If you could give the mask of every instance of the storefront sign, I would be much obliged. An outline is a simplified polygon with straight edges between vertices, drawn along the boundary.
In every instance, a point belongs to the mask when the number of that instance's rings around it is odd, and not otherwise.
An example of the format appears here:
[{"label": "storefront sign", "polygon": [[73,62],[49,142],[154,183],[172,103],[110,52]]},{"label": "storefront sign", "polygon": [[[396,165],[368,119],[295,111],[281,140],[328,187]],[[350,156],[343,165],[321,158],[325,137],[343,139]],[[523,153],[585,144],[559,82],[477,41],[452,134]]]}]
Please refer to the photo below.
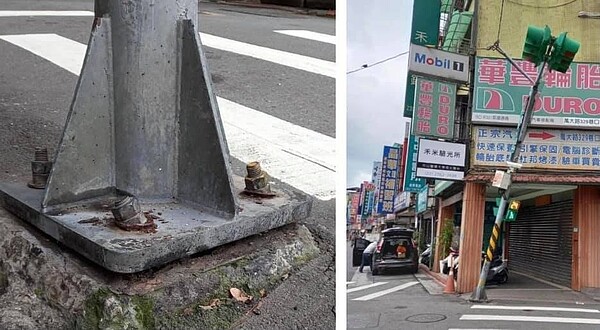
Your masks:
[{"label": "storefront sign", "polygon": [[417,166],[417,177],[447,180],[462,180],[464,176],[466,157],[466,144],[446,142],[431,140],[421,138],[419,141],[419,146]]},{"label": "storefront sign", "polygon": [[[544,85],[541,92],[536,99],[531,126],[544,127],[554,127],[584,129],[597,129],[600,125],[600,64],[572,63],[570,70],[564,74],[556,71],[547,71],[544,78]],[[525,105],[532,84],[516,69],[506,59],[482,58],[476,58],[475,98],[472,119],[473,123],[486,123],[496,125],[517,125],[521,112]],[[516,61],[521,68],[534,80],[537,76],[537,70],[532,63],[525,61]]]},{"label": "storefront sign", "polygon": [[393,206],[397,183],[399,179],[398,172],[400,157],[400,148],[396,147],[386,146],[384,148],[382,164],[382,176],[378,192],[377,213],[382,214],[393,213]]},{"label": "storefront sign", "polygon": [[[411,42],[416,45],[436,45],[438,41],[440,16],[441,2],[438,0],[422,0],[420,1],[414,1],[413,6],[411,38]],[[404,116],[409,118],[412,117],[413,109],[413,103],[415,92],[415,76],[409,73],[407,79]]]},{"label": "storefront sign", "polygon": [[433,80],[426,78],[417,78],[414,103],[415,107],[412,120],[412,134],[419,136],[427,136],[450,139],[453,137],[456,94],[456,85],[452,83],[446,83]]},{"label": "storefront sign", "polygon": [[469,56],[443,51],[433,48],[412,44],[410,45],[409,66],[409,72],[420,74],[431,77],[463,82],[468,82],[469,78]]},{"label": "storefront sign", "polygon": [[418,192],[425,184],[425,179],[419,178],[417,176],[417,168],[418,146],[418,138],[411,134],[408,141],[408,148],[407,153],[405,170],[403,191],[412,192]]},{"label": "storefront sign", "polygon": [[[519,162],[526,168],[555,169],[568,170],[600,170],[600,132],[593,131],[540,129],[529,129],[521,149]],[[479,166],[505,167],[514,149],[517,132],[516,128],[475,126],[473,130],[472,165]]]},{"label": "storefront sign", "polygon": [[416,212],[418,214],[423,212],[427,210],[427,207],[429,195],[429,187],[427,186],[423,186],[417,195]]},{"label": "storefront sign", "polygon": [[414,1],[413,6],[411,37],[411,43],[418,45],[437,45],[438,40],[440,17],[441,1],[437,0],[420,0],[418,1]]},{"label": "storefront sign", "polygon": [[408,192],[405,191],[400,193],[395,197],[394,204],[394,212],[398,212],[407,208],[410,206],[411,194],[412,193]]}]

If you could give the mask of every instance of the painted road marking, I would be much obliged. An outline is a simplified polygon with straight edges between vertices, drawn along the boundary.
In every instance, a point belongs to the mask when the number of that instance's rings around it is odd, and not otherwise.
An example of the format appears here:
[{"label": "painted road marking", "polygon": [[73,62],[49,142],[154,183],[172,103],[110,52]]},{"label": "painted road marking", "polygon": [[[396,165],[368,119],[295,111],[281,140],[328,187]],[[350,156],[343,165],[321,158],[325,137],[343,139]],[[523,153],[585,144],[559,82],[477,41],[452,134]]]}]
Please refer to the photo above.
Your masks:
[{"label": "painted road marking", "polygon": [[407,283],[385,290],[381,291],[371,294],[357,298],[351,300],[358,301],[366,301],[380,297],[384,295],[402,290],[417,284],[419,283],[418,281],[415,281]]},{"label": "painted road marking", "polygon": [[351,281],[349,282],[347,281],[346,283],[347,285],[351,284],[355,283]]},{"label": "painted road marking", "polygon": [[595,313],[600,313],[600,311],[596,309],[569,308],[555,307],[550,307],[528,306],[506,306],[484,305],[474,305],[470,307],[473,309],[488,309],[511,310],[524,310],[547,311],[555,311],[572,312]]},{"label": "painted road marking", "polygon": [[510,329],[505,329],[487,328],[450,328],[447,330],[512,330]]},{"label": "painted road marking", "polygon": [[331,35],[304,30],[274,30],[274,32],[291,36],[317,41],[325,43],[334,44],[335,46],[336,40],[336,35]]},{"label": "painted road marking", "polygon": [[347,293],[350,293],[375,287],[389,283],[387,282],[377,282],[371,284],[357,287],[353,288],[347,290]]},{"label": "painted road marking", "polygon": [[600,324],[600,319],[580,318],[552,317],[530,316],[523,316],[501,315],[464,315],[460,317],[460,320],[481,321],[506,321],[529,322],[536,322],[559,323],[564,323],[587,324]]},{"label": "painted road marking", "polygon": [[24,10],[16,11],[6,10],[2,10],[0,13],[0,17],[21,17],[26,16],[24,17],[39,16],[86,16],[84,17],[90,16],[94,16],[94,11],[32,11]]},{"label": "painted road marking", "polygon": [[335,62],[331,62],[302,55],[287,52],[268,48],[233,40],[220,37],[204,33],[200,33],[202,44],[208,47],[251,57],[294,68],[334,78],[336,74],[336,67]]},{"label": "painted road marking", "polygon": [[[335,197],[335,138],[324,135],[222,98],[217,97],[220,111],[231,155],[244,162],[255,160],[260,161],[263,168],[272,176],[310,195],[322,200],[329,200]],[[87,45],[55,34],[28,34],[20,35],[0,36],[4,40],[23,48],[57,65],[74,74],[79,75]]]}]

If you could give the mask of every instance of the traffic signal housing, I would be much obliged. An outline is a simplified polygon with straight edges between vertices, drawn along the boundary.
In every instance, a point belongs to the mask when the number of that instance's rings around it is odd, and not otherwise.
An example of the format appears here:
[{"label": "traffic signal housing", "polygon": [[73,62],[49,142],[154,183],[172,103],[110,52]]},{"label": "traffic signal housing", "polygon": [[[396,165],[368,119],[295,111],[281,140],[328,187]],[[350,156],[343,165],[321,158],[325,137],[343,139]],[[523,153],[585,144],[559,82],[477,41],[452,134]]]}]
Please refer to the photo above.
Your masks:
[{"label": "traffic signal housing", "polygon": [[549,59],[548,64],[551,70],[555,70],[565,74],[568,70],[574,58],[580,47],[580,43],[577,41],[568,37],[565,31],[558,36],[554,42],[552,47],[553,49]]},{"label": "traffic signal housing", "polygon": [[507,212],[504,220],[507,222],[514,222],[516,219],[518,211],[520,207],[520,201],[516,200],[511,200],[509,203]]},{"label": "traffic signal housing", "polygon": [[543,28],[537,27],[538,26],[528,25],[527,32],[523,51],[522,58],[533,63],[537,66],[544,61],[544,58],[547,51],[552,38],[550,29],[547,25]]}]

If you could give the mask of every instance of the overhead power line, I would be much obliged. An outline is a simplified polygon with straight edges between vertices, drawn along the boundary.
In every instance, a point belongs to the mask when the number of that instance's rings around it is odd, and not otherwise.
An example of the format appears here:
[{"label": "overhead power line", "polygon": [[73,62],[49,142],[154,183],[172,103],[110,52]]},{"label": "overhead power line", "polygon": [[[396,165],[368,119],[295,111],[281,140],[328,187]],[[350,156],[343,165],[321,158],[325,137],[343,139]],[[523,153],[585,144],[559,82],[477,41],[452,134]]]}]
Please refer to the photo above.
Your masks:
[{"label": "overhead power line", "polygon": [[405,51],[405,52],[400,53],[393,56],[380,61],[376,62],[372,64],[363,64],[360,68],[347,72],[347,74],[351,74],[365,69],[370,68],[383,63],[399,57],[405,55],[409,53],[409,51]]}]

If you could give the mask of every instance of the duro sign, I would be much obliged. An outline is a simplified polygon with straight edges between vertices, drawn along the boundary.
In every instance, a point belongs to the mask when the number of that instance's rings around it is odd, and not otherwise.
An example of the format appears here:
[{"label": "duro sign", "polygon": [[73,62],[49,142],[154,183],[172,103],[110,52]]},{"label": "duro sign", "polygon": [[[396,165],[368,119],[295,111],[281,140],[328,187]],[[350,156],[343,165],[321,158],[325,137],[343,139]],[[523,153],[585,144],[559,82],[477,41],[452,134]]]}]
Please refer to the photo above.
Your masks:
[{"label": "duro sign", "polygon": [[450,80],[462,82],[468,82],[469,78],[469,74],[468,70],[469,64],[469,57],[464,55],[442,51],[437,49],[411,44],[410,48],[409,71],[418,74]]}]

